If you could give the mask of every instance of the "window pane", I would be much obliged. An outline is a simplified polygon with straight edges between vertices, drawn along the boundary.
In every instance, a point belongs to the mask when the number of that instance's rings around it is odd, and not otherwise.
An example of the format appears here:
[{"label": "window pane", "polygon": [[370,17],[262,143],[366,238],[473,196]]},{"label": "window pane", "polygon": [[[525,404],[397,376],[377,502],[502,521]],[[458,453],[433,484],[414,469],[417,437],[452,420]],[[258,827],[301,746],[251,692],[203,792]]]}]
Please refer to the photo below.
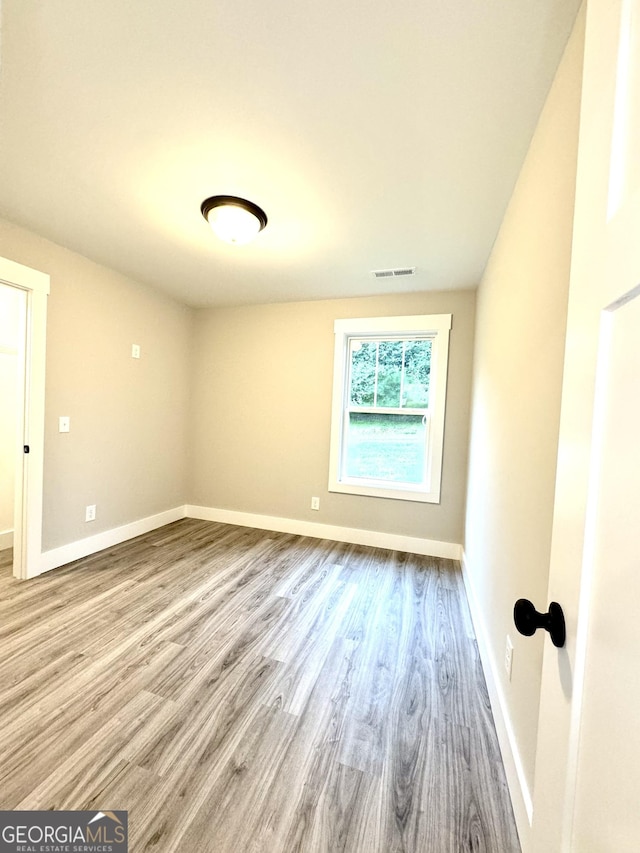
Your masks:
[{"label": "window pane", "polygon": [[403,341],[381,341],[379,345],[378,362],[378,379],[376,407],[382,407],[399,408],[402,379],[403,349]]},{"label": "window pane", "polygon": [[370,342],[352,341],[351,347],[350,398],[351,405],[366,406],[373,406],[375,394],[376,358],[377,342]]},{"label": "window pane", "polygon": [[428,408],[430,368],[431,362],[431,350],[432,342],[428,340],[407,340],[405,347],[403,393],[402,406],[406,408]]},{"label": "window pane", "polygon": [[346,477],[378,479],[391,482],[417,484],[422,482],[424,478],[426,431],[422,415],[411,415],[350,413],[347,427],[346,456]]}]

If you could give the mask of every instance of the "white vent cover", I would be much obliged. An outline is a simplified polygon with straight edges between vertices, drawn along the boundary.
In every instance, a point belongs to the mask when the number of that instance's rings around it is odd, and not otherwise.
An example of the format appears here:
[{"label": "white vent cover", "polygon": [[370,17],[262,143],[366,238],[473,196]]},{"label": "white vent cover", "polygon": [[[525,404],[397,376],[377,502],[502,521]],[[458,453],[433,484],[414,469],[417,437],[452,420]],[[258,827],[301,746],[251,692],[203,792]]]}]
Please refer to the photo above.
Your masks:
[{"label": "white vent cover", "polygon": [[417,267],[406,267],[404,268],[382,270],[376,270],[372,271],[372,275],[376,278],[383,278],[407,276],[414,276]]}]

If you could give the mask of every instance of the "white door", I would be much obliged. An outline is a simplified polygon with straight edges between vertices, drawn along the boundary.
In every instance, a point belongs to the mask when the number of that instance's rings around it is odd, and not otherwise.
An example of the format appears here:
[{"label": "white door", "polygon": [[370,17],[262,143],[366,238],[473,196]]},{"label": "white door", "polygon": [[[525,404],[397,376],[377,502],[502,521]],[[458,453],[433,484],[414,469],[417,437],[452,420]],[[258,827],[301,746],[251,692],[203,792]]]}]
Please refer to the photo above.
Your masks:
[{"label": "white door", "polygon": [[18,445],[23,436],[19,434],[24,406],[24,355],[26,332],[26,293],[20,289],[0,283],[0,550],[13,548],[13,535],[16,524],[15,493],[15,483],[22,478],[22,454],[18,452]]},{"label": "white door", "polygon": [[640,849],[640,0],[588,0],[581,128],[579,148],[573,252],[554,519],[549,597],[563,605],[567,619],[567,647],[559,651],[548,642],[545,648],[534,795],[533,848],[537,853],[631,853]]},{"label": "white door", "polygon": [[15,508],[13,538],[14,559],[13,568],[16,577],[25,579],[40,574],[43,507],[45,365],[47,299],[50,285],[48,275],[4,258],[0,258],[0,285],[22,291],[21,306],[23,332],[18,337],[19,409],[17,413],[15,496]]}]

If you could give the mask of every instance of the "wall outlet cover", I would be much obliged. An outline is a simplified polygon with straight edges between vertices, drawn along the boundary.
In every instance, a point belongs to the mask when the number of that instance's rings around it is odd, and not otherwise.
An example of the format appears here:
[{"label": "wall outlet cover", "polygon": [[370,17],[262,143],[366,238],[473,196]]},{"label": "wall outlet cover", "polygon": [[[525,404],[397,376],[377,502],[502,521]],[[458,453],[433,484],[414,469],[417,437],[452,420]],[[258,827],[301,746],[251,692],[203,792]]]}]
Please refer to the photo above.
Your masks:
[{"label": "wall outlet cover", "polygon": [[513,644],[508,634],[506,638],[505,655],[505,670],[507,674],[509,682],[511,680],[513,660]]}]

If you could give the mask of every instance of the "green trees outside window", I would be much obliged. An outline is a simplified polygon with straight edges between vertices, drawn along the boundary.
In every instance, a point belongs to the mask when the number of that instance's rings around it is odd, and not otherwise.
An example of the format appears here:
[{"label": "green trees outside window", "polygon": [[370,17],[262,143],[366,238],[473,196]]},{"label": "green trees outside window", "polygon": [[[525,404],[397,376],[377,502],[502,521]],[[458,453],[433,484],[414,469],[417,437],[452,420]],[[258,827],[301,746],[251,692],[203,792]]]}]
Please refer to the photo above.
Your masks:
[{"label": "green trees outside window", "polygon": [[380,480],[391,482],[418,484],[424,479],[426,440],[426,413],[428,409],[431,359],[431,341],[424,339],[361,340],[352,339],[350,345],[349,406],[346,474],[350,477]]}]

